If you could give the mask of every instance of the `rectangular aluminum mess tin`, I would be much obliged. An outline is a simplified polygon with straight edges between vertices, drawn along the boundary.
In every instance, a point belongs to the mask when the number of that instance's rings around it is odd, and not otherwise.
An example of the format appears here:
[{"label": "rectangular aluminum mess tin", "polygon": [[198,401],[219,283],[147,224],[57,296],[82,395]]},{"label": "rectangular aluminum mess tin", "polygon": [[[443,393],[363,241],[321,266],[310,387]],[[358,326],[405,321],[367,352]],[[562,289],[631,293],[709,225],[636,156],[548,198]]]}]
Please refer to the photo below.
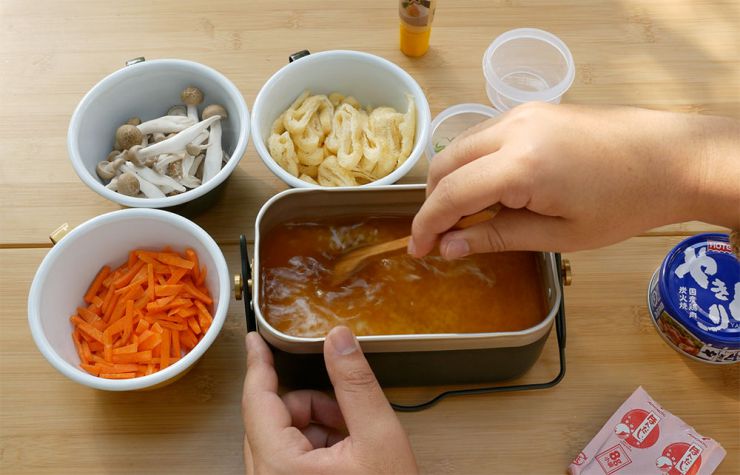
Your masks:
[{"label": "rectangular aluminum mess tin", "polygon": [[[253,266],[252,300],[257,328],[262,337],[278,350],[295,354],[322,354],[323,338],[297,337],[278,331],[267,322],[261,310],[261,254],[263,237],[274,227],[285,222],[321,217],[357,215],[414,215],[425,199],[425,185],[393,185],[395,186],[327,189],[290,189],[275,196],[264,205],[257,216],[255,231],[255,252]],[[556,259],[554,253],[538,253],[543,281],[544,297],[548,310],[546,317],[538,324],[525,330],[510,332],[385,335],[359,336],[359,340],[365,353],[390,353],[451,351],[538,347],[537,354],[548,334],[559,309],[562,296]]]}]

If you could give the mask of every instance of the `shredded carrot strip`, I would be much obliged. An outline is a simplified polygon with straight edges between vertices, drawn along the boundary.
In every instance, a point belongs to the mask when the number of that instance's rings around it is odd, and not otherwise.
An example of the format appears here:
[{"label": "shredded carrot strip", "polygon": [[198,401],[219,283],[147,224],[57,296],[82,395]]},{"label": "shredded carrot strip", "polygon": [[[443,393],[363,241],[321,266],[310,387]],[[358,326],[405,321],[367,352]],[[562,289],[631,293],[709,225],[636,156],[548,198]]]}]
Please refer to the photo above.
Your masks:
[{"label": "shredded carrot strip", "polygon": [[88,335],[97,341],[103,342],[103,333],[99,330],[83,320],[79,316],[72,316],[71,320],[80,330],[82,332]]},{"label": "shredded carrot strip", "polygon": [[183,258],[175,254],[169,253],[161,252],[157,254],[156,259],[161,262],[168,265],[183,268],[189,270],[193,268],[194,264],[192,261]]},{"label": "shredded carrot strip", "polygon": [[186,290],[197,299],[205,303],[210,305],[213,301],[209,296],[195,288],[192,284],[186,282],[184,285]]},{"label": "shredded carrot strip", "polygon": [[194,333],[196,335],[200,334],[202,330],[200,327],[199,323],[197,322],[195,318],[188,318],[188,324]]},{"label": "shredded carrot strip", "polygon": [[113,287],[117,289],[125,286],[129,284],[144,265],[145,264],[143,261],[139,261],[131,268],[120,278],[113,282]]},{"label": "shredded carrot strip", "polygon": [[160,348],[161,355],[160,356],[160,368],[166,368],[170,363],[171,334],[169,329],[165,328],[163,332],[161,345]]},{"label": "shredded carrot strip", "polygon": [[133,353],[128,353],[122,354],[112,355],[112,361],[115,363],[143,363],[145,364],[149,362],[153,356],[152,351],[147,350]]},{"label": "shredded carrot strip", "polygon": [[128,344],[130,345],[123,346],[116,348],[114,348],[112,354],[115,355],[130,353],[136,353],[138,349],[138,345],[136,344]]},{"label": "shredded carrot strip", "polygon": [[187,276],[188,270],[186,269],[175,267],[171,267],[171,276],[167,279],[166,284],[170,285],[174,285],[179,283],[186,274]]},{"label": "shredded carrot strip", "polygon": [[184,253],[178,253],[168,247],[160,251],[132,250],[123,264],[113,270],[108,265],[101,267],[82,298],[83,303],[71,317],[73,343],[80,360],[80,368],[95,376],[112,379],[126,379],[152,374],[173,364],[195,347],[213,322],[209,308],[213,301],[205,284],[207,268],[202,266],[194,249],[186,249]]},{"label": "shredded carrot strip", "polygon": [[175,330],[179,331],[181,330],[185,330],[189,327],[184,323],[175,323],[163,320],[159,322],[161,326],[165,329],[171,330]]},{"label": "shredded carrot strip", "polygon": [[204,265],[201,269],[200,277],[196,280],[196,285],[200,286],[204,285],[207,275],[207,269]]},{"label": "shredded carrot strip", "polygon": [[152,350],[160,344],[162,340],[162,335],[154,333],[150,337],[144,340],[139,343],[139,350]]},{"label": "shredded carrot strip", "polygon": [[158,297],[163,297],[167,296],[176,295],[182,290],[183,286],[182,284],[178,285],[163,285],[155,286],[155,295]]},{"label": "shredded carrot strip", "polygon": [[146,320],[142,318],[137,324],[137,325],[134,331],[138,335],[140,335],[149,328],[149,324]]},{"label": "shredded carrot strip", "polygon": [[151,263],[147,263],[147,294],[148,300],[153,300],[154,296],[155,289],[154,270],[154,265]]},{"label": "shredded carrot strip", "polygon": [[91,324],[101,318],[97,314],[84,307],[77,307],[77,311],[78,315],[82,317],[85,321]]},{"label": "shredded carrot strip", "polygon": [[83,299],[87,304],[92,303],[93,297],[97,295],[100,288],[103,282],[107,277],[110,273],[111,270],[109,266],[104,266],[98,273],[91,284]]},{"label": "shredded carrot strip", "polygon": [[138,258],[135,250],[129,251],[129,255],[127,265],[128,268],[132,268],[136,263]]},{"label": "shredded carrot strip", "polygon": [[171,330],[172,342],[172,346],[171,344],[172,351],[171,353],[173,358],[181,358],[181,348],[179,334],[180,332],[177,330]]},{"label": "shredded carrot strip", "polygon": [[190,248],[186,248],[185,253],[187,259],[193,262],[193,276],[196,281],[199,278],[200,274],[199,260],[197,255],[195,251]]}]

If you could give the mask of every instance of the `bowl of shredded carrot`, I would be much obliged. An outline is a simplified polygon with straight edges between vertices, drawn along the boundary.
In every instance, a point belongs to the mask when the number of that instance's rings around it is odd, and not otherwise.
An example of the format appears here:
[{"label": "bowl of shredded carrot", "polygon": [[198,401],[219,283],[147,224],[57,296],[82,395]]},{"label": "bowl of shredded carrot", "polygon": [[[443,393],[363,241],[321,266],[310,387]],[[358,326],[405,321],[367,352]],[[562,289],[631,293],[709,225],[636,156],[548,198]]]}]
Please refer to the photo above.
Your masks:
[{"label": "bowl of shredded carrot", "polygon": [[188,370],[208,349],[220,331],[226,316],[230,296],[229,273],[223,254],[214,240],[198,225],[176,214],[154,209],[125,209],[96,217],[75,228],[52,248],[40,265],[31,286],[28,302],[29,323],[34,340],[44,357],[61,373],[80,384],[103,390],[122,391],[152,388],[174,381]]}]

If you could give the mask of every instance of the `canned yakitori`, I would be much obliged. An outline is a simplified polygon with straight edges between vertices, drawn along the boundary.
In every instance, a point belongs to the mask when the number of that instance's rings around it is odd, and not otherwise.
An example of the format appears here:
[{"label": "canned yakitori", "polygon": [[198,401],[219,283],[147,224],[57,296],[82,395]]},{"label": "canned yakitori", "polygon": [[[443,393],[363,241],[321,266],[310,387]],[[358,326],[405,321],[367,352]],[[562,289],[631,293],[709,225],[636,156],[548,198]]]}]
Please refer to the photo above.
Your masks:
[{"label": "canned yakitori", "polygon": [[649,288],[648,303],[653,320],[659,332],[674,349],[696,360],[718,364],[730,364],[740,361],[740,263],[734,253],[727,234],[710,233],[697,235],[683,241],[670,251],[660,267],[652,277]]}]

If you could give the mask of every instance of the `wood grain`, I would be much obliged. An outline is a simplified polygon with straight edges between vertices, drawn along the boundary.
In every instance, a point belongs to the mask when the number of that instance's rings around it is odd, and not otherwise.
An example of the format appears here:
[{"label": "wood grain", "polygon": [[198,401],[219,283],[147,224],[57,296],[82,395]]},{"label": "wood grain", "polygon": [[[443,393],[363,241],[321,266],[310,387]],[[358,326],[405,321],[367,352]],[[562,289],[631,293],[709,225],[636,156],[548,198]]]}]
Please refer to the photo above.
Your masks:
[{"label": "wood grain", "polygon": [[[577,64],[577,79],[563,101],[588,104],[628,104],[672,110],[740,116],[740,34],[736,27],[740,19],[737,1],[662,0],[648,3],[632,0],[598,0],[591,2],[532,0],[509,0],[440,2],[428,55],[418,59],[404,57],[397,47],[397,18],[393,2],[353,2],[327,1],[275,2],[264,0],[245,2],[215,0],[203,3],[172,1],[134,1],[114,4],[89,0],[75,2],[74,9],[65,2],[5,0],[0,6],[0,88],[3,92],[2,124],[13,124],[0,129],[0,211],[4,220],[0,230],[0,244],[44,243],[49,232],[65,220],[74,226],[96,215],[119,208],[83,186],[67,160],[66,132],[71,114],[83,95],[100,79],[123,66],[125,60],[142,55],[150,59],[175,57],[202,62],[222,72],[236,84],[251,107],[261,86],[297,50],[358,49],[381,55],[409,71],[425,90],[434,114],[458,102],[487,102],[480,62],[482,53],[493,38],[513,27],[534,26],[555,32],[570,46]],[[252,221],[260,205],[271,195],[286,187],[265,167],[250,144],[220,204],[195,220],[220,241],[234,240],[243,232],[251,234]],[[423,159],[404,181],[423,183],[427,164]],[[692,233],[711,227],[696,223],[662,231]]]},{"label": "wood grain", "polygon": [[[218,69],[236,84],[250,106],[263,83],[297,50],[358,49],[381,55],[407,69],[424,88],[434,114],[461,101],[487,103],[479,58],[492,39],[510,28],[528,26],[543,28],[560,36],[571,48],[577,64],[577,79],[563,101],[586,104],[627,104],[677,111],[740,116],[740,6],[735,0],[591,0],[459,0],[439,3],[429,54],[419,59],[407,59],[398,50],[395,2],[279,1],[193,1],[69,2],[6,0],[0,3],[0,124],[0,350],[0,472],[11,474],[121,473],[242,473],[240,402],[244,363],[244,319],[242,303],[232,302],[224,330],[206,355],[181,381],[156,391],[119,394],[97,392],[73,384],[50,367],[33,345],[26,321],[26,298],[33,273],[46,252],[48,234],[65,220],[74,226],[94,216],[119,208],[84,187],[71,168],[66,154],[66,130],[74,107],[95,83],[133,57],[191,59]],[[700,432],[720,441],[729,452],[719,474],[740,474],[740,366],[712,367],[691,362],[667,347],[651,327],[645,303],[646,282],[668,248],[683,236],[717,228],[698,222],[657,228],[638,238],[601,250],[573,254],[574,284],[566,292],[568,323],[568,372],[564,381],[551,391],[453,398],[424,413],[400,414],[424,474],[560,473],[619,405],[638,385]],[[232,270],[236,268],[236,240],[241,233],[253,236],[253,220],[262,203],[285,186],[269,172],[250,145],[218,205],[195,219],[221,243]],[[554,376],[557,356],[551,340],[537,366],[522,379],[539,382]],[[432,394],[430,388],[389,389],[390,399],[408,403]],[[403,182],[423,183],[427,170],[423,159]]]},{"label": "wood grain", "polygon": [[[654,330],[646,306],[646,283],[665,252],[680,239],[675,237],[641,237],[601,250],[570,254],[575,282],[565,291],[567,320],[567,372],[565,380],[554,389],[534,392],[452,398],[423,413],[398,414],[408,432],[423,473],[490,474],[560,474],[628,395],[640,384],[667,409],[675,413],[701,433],[719,440],[729,454],[717,474],[740,473],[740,365],[718,367],[691,362],[668,347]],[[240,401],[244,364],[244,316],[242,302],[232,301],[222,333],[200,362],[181,380],[160,390],[120,394],[106,393],[81,387],[63,377],[48,365],[33,344],[26,324],[25,299],[33,275],[46,250],[0,250],[0,264],[6,270],[0,277],[0,449],[0,472],[13,474],[120,473],[242,473]],[[557,351],[552,337],[539,361],[521,382],[549,381],[557,372]],[[391,400],[404,403],[423,400],[442,388],[397,388],[386,391]],[[238,269],[237,246],[223,246],[231,271]]]}]

